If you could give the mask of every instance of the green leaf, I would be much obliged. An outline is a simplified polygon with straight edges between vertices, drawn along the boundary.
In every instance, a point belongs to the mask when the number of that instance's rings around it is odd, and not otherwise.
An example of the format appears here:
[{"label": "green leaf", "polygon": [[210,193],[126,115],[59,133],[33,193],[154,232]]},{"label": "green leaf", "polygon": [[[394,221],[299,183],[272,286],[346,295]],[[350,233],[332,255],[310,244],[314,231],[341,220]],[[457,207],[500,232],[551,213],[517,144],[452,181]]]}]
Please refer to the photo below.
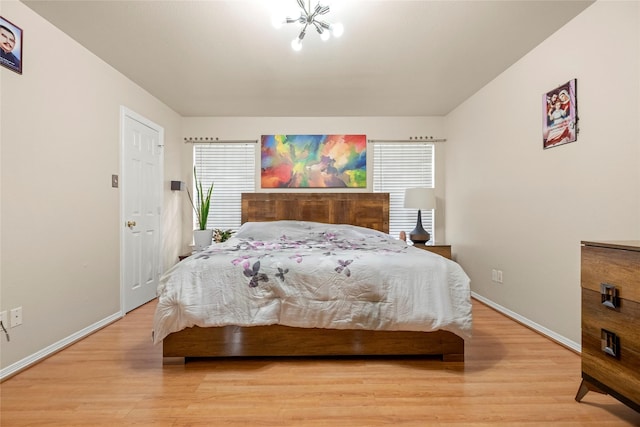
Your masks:
[{"label": "green leaf", "polygon": [[200,230],[206,230],[213,188],[214,187],[213,182],[205,194],[203,187],[202,182],[199,183],[195,165],[193,169],[195,186],[196,200],[194,201],[192,196],[188,189],[187,190],[188,196],[197,218],[198,225]]}]

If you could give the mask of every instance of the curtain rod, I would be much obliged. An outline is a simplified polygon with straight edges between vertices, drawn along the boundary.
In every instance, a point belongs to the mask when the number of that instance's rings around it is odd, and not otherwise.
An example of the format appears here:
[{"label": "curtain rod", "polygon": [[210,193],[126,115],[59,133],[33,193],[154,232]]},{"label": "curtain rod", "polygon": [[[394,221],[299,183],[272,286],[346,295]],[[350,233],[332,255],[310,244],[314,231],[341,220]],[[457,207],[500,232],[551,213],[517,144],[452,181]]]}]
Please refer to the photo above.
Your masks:
[{"label": "curtain rod", "polygon": [[185,143],[257,143],[259,140],[221,140],[217,137],[213,138],[214,137],[185,137],[184,140]]},{"label": "curtain rod", "polygon": [[445,142],[448,140],[444,138],[416,138],[410,139],[369,139],[368,142],[375,143],[391,143],[398,142],[396,143],[418,142]]},{"label": "curtain rod", "polygon": [[[216,137],[185,137],[184,140],[185,143],[258,143],[258,140],[221,140]],[[447,140],[443,138],[435,138],[431,137],[427,138],[417,138],[403,139],[369,139],[368,142],[375,143],[391,143],[398,142],[396,143],[419,142],[446,142]]]}]

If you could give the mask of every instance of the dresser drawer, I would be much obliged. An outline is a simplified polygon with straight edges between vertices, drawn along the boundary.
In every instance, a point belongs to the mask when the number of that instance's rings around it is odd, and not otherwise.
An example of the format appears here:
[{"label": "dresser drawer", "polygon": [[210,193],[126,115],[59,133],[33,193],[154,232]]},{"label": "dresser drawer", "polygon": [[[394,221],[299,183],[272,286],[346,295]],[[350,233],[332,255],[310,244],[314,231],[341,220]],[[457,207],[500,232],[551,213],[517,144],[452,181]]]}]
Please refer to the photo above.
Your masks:
[{"label": "dresser drawer", "polygon": [[[621,299],[618,309],[611,309],[602,304],[600,292],[582,288],[582,372],[618,392],[640,406],[640,326],[640,303]],[[603,337],[603,330],[611,334],[607,351],[616,355],[609,355],[602,347]]]},{"label": "dresser drawer", "polygon": [[616,293],[618,297],[628,301],[640,302],[640,251],[614,249],[587,245],[582,247],[581,254],[581,287],[601,293],[602,284],[612,285],[616,289],[609,291]]}]

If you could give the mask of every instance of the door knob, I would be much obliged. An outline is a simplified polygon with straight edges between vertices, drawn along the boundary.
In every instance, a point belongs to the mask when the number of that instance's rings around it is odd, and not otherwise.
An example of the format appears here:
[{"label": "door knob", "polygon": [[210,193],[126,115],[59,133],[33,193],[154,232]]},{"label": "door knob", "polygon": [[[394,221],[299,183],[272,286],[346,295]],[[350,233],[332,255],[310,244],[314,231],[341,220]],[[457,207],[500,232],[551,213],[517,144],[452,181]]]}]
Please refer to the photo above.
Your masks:
[{"label": "door knob", "polygon": [[135,226],[136,226],[136,222],[134,221],[127,221],[127,227],[132,228]]}]

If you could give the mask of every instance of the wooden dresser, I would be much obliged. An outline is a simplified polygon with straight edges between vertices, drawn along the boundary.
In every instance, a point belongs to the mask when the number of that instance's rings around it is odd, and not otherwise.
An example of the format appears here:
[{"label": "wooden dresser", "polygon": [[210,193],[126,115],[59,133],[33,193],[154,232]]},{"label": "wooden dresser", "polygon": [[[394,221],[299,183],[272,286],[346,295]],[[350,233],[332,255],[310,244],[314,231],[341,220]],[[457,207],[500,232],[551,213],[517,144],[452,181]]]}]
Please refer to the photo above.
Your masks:
[{"label": "wooden dresser", "polygon": [[582,382],[575,399],[580,402],[588,391],[594,391],[611,395],[640,413],[640,241],[625,241],[593,242],[583,241],[581,251],[582,323]]}]

